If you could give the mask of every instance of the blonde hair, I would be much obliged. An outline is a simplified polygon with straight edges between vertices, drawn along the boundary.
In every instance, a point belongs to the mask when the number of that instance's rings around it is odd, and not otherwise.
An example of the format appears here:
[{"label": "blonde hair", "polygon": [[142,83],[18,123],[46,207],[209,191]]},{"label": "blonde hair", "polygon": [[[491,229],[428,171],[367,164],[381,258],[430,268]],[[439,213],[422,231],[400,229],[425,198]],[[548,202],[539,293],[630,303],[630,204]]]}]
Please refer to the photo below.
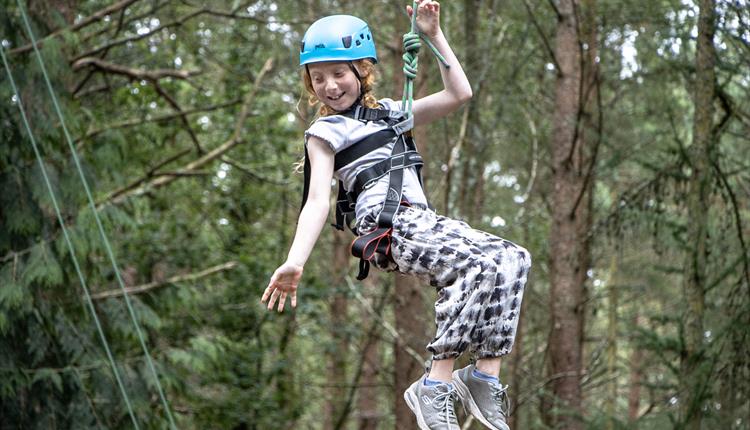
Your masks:
[{"label": "blonde hair", "polygon": [[[360,76],[360,82],[362,89],[362,93],[361,104],[369,108],[379,108],[376,96],[373,93],[376,79],[375,68],[374,64],[369,59],[352,60],[353,65],[357,70]],[[303,82],[308,98],[308,104],[311,106],[319,106],[318,111],[318,116],[322,117],[337,114],[338,112],[321,102],[315,94],[310,76],[306,66],[301,71]]]}]

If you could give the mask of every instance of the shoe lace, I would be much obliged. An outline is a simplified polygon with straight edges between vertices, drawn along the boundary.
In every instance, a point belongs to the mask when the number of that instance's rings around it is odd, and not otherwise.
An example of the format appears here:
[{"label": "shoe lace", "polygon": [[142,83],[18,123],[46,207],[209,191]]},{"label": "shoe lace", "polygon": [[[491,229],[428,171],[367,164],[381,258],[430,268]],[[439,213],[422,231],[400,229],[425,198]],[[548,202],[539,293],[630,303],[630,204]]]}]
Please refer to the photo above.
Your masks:
[{"label": "shoe lace", "polygon": [[443,413],[440,416],[444,423],[453,424],[457,425],[458,421],[454,409],[454,402],[459,397],[455,388],[451,386],[441,393],[437,395],[433,400],[434,407]]},{"label": "shoe lace", "polygon": [[507,393],[508,385],[497,384],[490,384],[490,392],[493,399],[497,404],[500,410],[503,415],[507,416],[510,408],[510,404],[509,399]]}]

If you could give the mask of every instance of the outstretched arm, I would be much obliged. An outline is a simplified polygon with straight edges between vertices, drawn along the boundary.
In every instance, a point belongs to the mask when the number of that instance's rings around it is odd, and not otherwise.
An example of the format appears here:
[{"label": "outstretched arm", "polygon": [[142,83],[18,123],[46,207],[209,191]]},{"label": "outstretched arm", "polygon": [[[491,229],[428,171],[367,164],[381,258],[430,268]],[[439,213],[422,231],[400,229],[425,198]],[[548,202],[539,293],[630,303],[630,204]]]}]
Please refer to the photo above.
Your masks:
[{"label": "outstretched arm", "polygon": [[[461,66],[442,32],[439,21],[440,4],[436,1],[420,0],[417,12],[417,25],[422,33],[429,37],[433,44],[451,67],[447,68],[439,64],[444,89],[438,92],[414,101],[413,110],[415,125],[428,124],[453,112],[472,97],[472,90],[468,80]],[[407,11],[411,17],[412,8],[407,5]]]},{"label": "outstretched arm", "polygon": [[310,255],[328,216],[330,205],[329,201],[334,162],[334,153],[326,143],[317,137],[310,137],[307,144],[311,167],[311,174],[308,198],[300,214],[295,236],[286,261],[273,274],[261,300],[264,304],[268,300],[268,309],[272,310],[278,298],[278,312],[283,311],[287,296],[291,294],[291,306],[296,308],[296,293],[298,284],[303,272],[303,267]]}]

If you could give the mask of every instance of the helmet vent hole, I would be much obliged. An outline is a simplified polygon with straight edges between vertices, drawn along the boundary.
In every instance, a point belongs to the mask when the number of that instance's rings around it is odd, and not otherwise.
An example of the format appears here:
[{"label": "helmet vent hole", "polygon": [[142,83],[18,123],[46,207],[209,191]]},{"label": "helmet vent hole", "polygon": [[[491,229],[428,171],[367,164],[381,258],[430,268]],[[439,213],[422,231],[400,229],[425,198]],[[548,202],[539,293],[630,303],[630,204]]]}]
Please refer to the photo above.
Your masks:
[{"label": "helmet vent hole", "polygon": [[302,40],[301,45],[300,51],[303,52],[304,52],[305,48],[305,42],[303,41]]},{"label": "helmet vent hole", "polygon": [[365,38],[365,35],[362,33],[360,33],[360,38],[363,39]]},{"label": "helmet vent hole", "polygon": [[370,40],[371,38],[369,34],[367,36],[367,40]]},{"label": "helmet vent hole", "polygon": [[347,37],[342,37],[342,42],[345,48],[350,48],[352,43],[352,37],[350,36],[345,36]]},{"label": "helmet vent hole", "polygon": [[362,45],[361,44],[360,40],[356,40],[356,45],[358,46]]}]

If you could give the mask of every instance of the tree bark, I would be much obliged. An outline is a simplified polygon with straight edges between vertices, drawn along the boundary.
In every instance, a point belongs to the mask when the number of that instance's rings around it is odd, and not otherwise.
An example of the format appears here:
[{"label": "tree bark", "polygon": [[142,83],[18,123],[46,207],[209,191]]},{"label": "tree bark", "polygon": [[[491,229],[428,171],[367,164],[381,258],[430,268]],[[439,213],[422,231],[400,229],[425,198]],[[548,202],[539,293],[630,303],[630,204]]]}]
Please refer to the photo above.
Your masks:
[{"label": "tree bark", "polygon": [[[379,369],[379,364],[381,360],[379,356],[379,341],[374,341],[366,344],[366,346],[363,356],[364,363],[359,385],[358,396],[358,422],[357,429],[364,430],[377,430],[380,419],[380,412],[378,409],[378,400],[377,377]],[[365,289],[372,289],[377,287],[369,280],[365,282]]]},{"label": "tree bark", "polygon": [[691,430],[701,429],[702,414],[701,409],[703,388],[702,383],[707,376],[701,372],[700,366],[703,350],[703,321],[705,302],[707,251],[707,235],[709,215],[709,198],[711,182],[710,160],[714,139],[712,135],[715,92],[715,51],[713,43],[715,28],[715,4],[713,0],[700,0],[699,5],[700,11],[698,23],[698,31],[694,93],[693,141],[688,153],[689,161],[692,172],[689,180],[687,202],[688,217],[686,243],[688,247],[685,257],[684,268],[683,292],[686,305],[682,323],[684,336],[680,367],[680,391],[679,395],[680,415],[679,425],[683,428]]},{"label": "tree bark", "polygon": [[345,401],[347,397],[347,368],[349,344],[346,328],[348,324],[347,312],[348,308],[348,301],[344,292],[345,282],[343,278],[349,265],[348,232],[333,231],[333,262],[330,277],[332,281],[331,288],[334,292],[329,302],[329,316],[332,347],[327,352],[327,381],[329,385],[325,410],[325,428],[330,429],[334,427],[343,410]]},{"label": "tree bark", "polygon": [[[426,341],[426,325],[424,315],[425,306],[423,293],[426,287],[414,277],[408,277],[401,275],[395,275],[395,305],[394,309],[396,330],[408,346],[417,351],[423,351]],[[403,394],[410,384],[424,373],[423,363],[419,363],[410,355],[394,340],[393,344],[395,361],[394,378],[394,387],[395,413],[396,417],[395,428],[399,430],[417,429],[416,421],[412,412],[406,404],[403,398]]]},{"label": "tree bark", "polygon": [[617,388],[617,336],[618,332],[617,328],[618,314],[618,294],[617,275],[619,268],[619,249],[615,248],[611,257],[609,275],[609,280],[607,289],[609,297],[608,310],[608,346],[607,357],[608,377],[611,378],[609,384],[609,394],[606,401],[607,421],[607,429],[612,430],[616,429],[616,406],[618,397]]},{"label": "tree bark", "polygon": [[[636,345],[633,345],[630,360],[630,371],[628,397],[628,422],[633,426],[639,416],[641,392],[641,382],[643,378],[642,362],[643,356],[643,350]],[[633,317],[632,328],[634,330],[638,328],[640,324],[640,317],[637,308]]]},{"label": "tree bark", "polygon": [[[476,222],[478,209],[475,204],[482,192],[479,188],[482,177],[484,164],[479,158],[479,150],[477,134],[479,116],[478,104],[474,101],[469,101],[465,108],[467,112],[467,128],[464,137],[462,157],[462,172],[458,198],[458,204],[453,207],[458,207],[460,216],[464,218],[471,224]],[[482,8],[480,0],[464,0],[464,36],[465,58],[464,67],[472,87],[476,87],[474,70],[478,68],[480,57],[480,53],[476,48],[478,44],[479,13]],[[478,94],[474,94],[474,99],[478,99]]]},{"label": "tree bark", "polygon": [[[556,36],[555,57],[558,65],[551,146],[553,187],[552,224],[550,236],[551,315],[552,325],[549,338],[550,369],[556,405],[553,420],[556,427],[574,430],[583,429],[582,391],[580,382],[583,365],[583,341],[585,306],[585,283],[590,261],[588,235],[591,225],[591,193],[595,151],[592,151],[592,139],[585,132],[595,114],[589,101],[596,99],[597,70],[595,60],[596,27],[593,22],[593,14],[581,15],[579,0],[563,0],[558,3],[559,16]],[[579,15],[587,17],[581,41],[577,35],[582,31],[578,21]],[[586,2],[587,11],[593,9],[593,0]],[[584,41],[588,46],[584,55]]]}]

